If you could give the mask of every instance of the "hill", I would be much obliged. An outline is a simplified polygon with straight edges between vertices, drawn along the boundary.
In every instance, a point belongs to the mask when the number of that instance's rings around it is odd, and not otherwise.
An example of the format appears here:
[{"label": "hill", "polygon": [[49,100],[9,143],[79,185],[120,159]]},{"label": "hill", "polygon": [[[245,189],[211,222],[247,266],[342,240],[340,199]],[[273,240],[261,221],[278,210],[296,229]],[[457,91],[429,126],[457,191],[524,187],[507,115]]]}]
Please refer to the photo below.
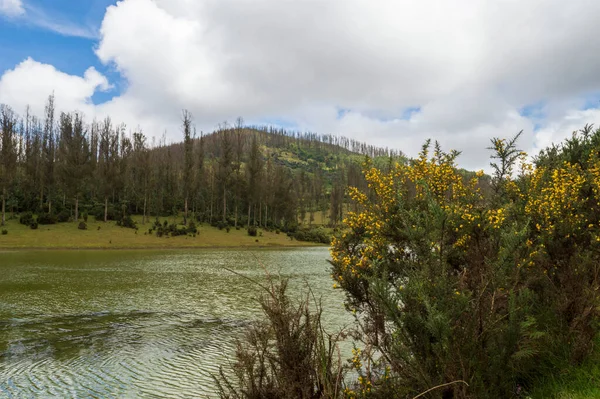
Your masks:
[{"label": "hill", "polygon": [[180,217],[184,226],[191,220],[217,227],[256,226],[274,230],[295,231],[299,225],[325,224],[333,227],[340,222],[347,207],[346,187],[365,185],[360,165],[367,155],[383,166],[391,160],[407,161],[401,152],[377,147],[339,136],[294,132],[266,127],[244,126],[240,119],[235,126],[223,126],[209,134],[196,134],[191,115],[184,111],[182,124],[183,140],[178,143],[166,143],[165,139],[152,146],[142,131],[127,132],[123,125],[114,124],[109,117],[102,121],[86,121],[78,112],[55,115],[54,99],[50,96],[43,119],[31,115],[19,116],[8,105],[2,105],[0,115],[2,150],[0,161],[0,188],[2,192],[3,218],[32,213],[24,220],[41,224],[81,220],[86,214],[100,221],[123,221],[130,215],[142,215],[142,222],[164,217]]}]

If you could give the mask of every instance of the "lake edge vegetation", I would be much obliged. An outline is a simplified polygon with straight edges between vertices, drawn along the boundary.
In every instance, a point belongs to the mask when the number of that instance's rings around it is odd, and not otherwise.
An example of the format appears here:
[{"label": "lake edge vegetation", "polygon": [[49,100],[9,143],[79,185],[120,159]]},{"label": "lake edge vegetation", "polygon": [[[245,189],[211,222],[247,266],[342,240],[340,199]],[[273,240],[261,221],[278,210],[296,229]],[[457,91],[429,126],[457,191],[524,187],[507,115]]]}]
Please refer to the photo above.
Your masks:
[{"label": "lake edge vegetation", "polygon": [[[358,376],[344,381],[344,390],[325,391],[315,382],[294,394],[281,397],[314,398],[444,398],[570,397],[582,398],[597,394],[600,374],[593,362],[597,357],[600,303],[599,280],[600,258],[600,131],[587,126],[562,143],[543,150],[531,163],[518,146],[518,139],[492,139],[492,167],[495,172],[490,186],[481,184],[482,172],[470,180],[458,173],[455,163],[458,152],[445,152],[427,141],[419,157],[408,164],[399,164],[385,172],[366,161],[364,167],[369,189],[349,189],[359,208],[349,213],[331,245],[333,287],[346,293],[346,307],[356,318],[356,330],[351,334],[357,346],[343,368]],[[252,351],[237,355],[238,363],[252,358],[253,370],[270,370],[269,390],[241,389],[223,394],[224,398],[266,398],[286,383],[277,362],[268,364],[261,361],[282,355],[277,329],[298,325],[291,316],[283,322],[267,316],[266,326],[270,325],[270,357],[252,357]],[[240,387],[257,377],[241,367],[235,377]],[[312,370],[319,370],[320,361],[313,361]],[[582,384],[574,387],[569,378]]]}]

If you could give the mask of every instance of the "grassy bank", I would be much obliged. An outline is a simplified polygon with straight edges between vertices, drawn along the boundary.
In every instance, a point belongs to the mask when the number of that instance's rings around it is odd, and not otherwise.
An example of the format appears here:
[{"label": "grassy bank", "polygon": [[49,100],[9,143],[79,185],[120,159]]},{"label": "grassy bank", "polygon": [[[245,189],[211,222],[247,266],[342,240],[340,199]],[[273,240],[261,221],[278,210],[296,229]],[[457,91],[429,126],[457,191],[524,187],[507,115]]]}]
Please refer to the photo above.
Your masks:
[{"label": "grassy bank", "polygon": [[0,249],[132,249],[155,248],[194,248],[229,247],[285,247],[314,246],[319,244],[292,240],[283,233],[268,232],[259,229],[259,236],[250,238],[244,228],[237,230],[233,227],[229,233],[224,229],[220,230],[205,224],[198,226],[199,233],[194,237],[188,236],[166,237],[157,237],[153,234],[147,234],[152,223],[141,224],[141,217],[133,217],[138,225],[138,231],[132,229],[119,227],[112,220],[106,223],[93,221],[91,217],[87,224],[87,230],[79,230],[76,223],[61,223],[53,225],[40,225],[36,231],[27,226],[19,224],[17,219],[8,220],[6,226],[0,228],[8,231],[8,235],[0,235]]},{"label": "grassy bank", "polygon": [[533,399],[583,399],[600,398],[600,350],[597,349],[595,353],[583,364],[579,366],[570,368],[561,374],[558,374],[540,381],[536,386],[526,397]]}]

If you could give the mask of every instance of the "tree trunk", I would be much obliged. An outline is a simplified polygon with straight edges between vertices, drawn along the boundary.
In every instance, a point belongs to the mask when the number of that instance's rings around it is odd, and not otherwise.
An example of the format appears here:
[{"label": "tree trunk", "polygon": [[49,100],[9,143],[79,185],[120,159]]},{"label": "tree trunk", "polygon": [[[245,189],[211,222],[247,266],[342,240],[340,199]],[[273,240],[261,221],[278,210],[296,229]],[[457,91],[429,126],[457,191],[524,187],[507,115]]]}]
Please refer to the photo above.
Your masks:
[{"label": "tree trunk", "polygon": [[238,215],[238,205],[236,201],[235,208],[235,214],[234,219],[235,217],[234,227],[238,228],[237,227]]},{"label": "tree trunk", "polygon": [[143,215],[142,224],[145,224],[146,222],[146,215],[147,199],[147,195],[145,192],[144,197]]},{"label": "tree trunk", "polygon": [[265,205],[265,219],[264,226],[267,227],[268,221],[268,205]]},{"label": "tree trunk", "polygon": [[253,211],[253,223],[255,227],[256,225],[256,204],[254,204]]},{"label": "tree trunk", "polygon": [[42,185],[40,192],[40,210],[43,211],[43,198],[44,190]]},{"label": "tree trunk", "polygon": [[251,205],[249,202],[248,207],[248,211],[247,226],[249,229],[250,225],[251,209]]},{"label": "tree trunk", "polygon": [[107,222],[108,210],[108,196],[105,196],[105,200],[104,215],[104,220],[105,224]]},{"label": "tree trunk", "polygon": [[4,187],[2,195],[2,210],[1,225],[4,226],[5,226],[6,220],[5,214],[6,208],[6,203],[5,199],[6,195],[6,190]]},{"label": "tree trunk", "polygon": [[77,224],[79,214],[78,213],[78,196],[76,196],[75,201],[75,221]]},{"label": "tree trunk", "polygon": [[262,226],[262,203],[259,203],[259,226]]},{"label": "tree trunk", "polygon": [[48,213],[51,214],[52,214],[52,202],[49,198],[48,203]]},{"label": "tree trunk", "polygon": [[223,222],[226,222],[226,209],[227,211],[226,202],[226,190],[224,187],[223,196]]},{"label": "tree trunk", "polygon": [[188,213],[188,199],[186,195],[184,206],[184,219],[187,223]]}]

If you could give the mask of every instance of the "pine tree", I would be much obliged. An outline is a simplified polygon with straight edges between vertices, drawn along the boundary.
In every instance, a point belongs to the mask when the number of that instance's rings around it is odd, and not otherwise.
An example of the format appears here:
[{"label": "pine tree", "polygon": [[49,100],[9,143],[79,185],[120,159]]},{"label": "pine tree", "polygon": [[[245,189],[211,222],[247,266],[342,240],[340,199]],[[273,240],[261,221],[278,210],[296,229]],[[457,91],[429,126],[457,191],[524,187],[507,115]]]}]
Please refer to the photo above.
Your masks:
[{"label": "pine tree", "polygon": [[193,185],[192,173],[193,163],[193,140],[191,132],[192,130],[192,116],[187,110],[183,110],[183,117],[184,149],[183,183],[183,187],[184,207],[184,224],[187,224],[188,212],[188,203]]}]

